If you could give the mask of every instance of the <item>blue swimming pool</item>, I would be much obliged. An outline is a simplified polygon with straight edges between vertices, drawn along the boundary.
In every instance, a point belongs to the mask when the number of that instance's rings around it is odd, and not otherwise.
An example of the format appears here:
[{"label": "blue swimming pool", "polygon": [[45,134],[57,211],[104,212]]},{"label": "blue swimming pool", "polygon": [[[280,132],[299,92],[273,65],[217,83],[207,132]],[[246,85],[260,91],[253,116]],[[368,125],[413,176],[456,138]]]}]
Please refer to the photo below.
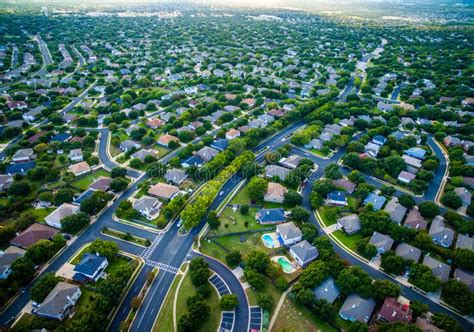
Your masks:
[{"label": "blue swimming pool", "polygon": [[274,248],[275,247],[273,239],[271,235],[269,234],[264,234],[262,237],[262,239],[266,247],[270,248]]}]

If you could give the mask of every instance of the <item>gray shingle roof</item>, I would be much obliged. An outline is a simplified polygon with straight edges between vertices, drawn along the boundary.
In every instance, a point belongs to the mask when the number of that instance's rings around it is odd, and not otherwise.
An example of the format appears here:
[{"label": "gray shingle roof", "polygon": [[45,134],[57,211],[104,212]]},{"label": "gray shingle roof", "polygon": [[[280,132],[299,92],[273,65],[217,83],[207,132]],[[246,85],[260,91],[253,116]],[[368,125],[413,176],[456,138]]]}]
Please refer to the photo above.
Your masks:
[{"label": "gray shingle roof", "polygon": [[292,222],[288,222],[283,224],[277,225],[277,229],[283,239],[287,240],[289,239],[293,239],[302,236],[302,233],[300,229]]},{"label": "gray shingle roof", "polygon": [[351,320],[355,320],[359,321],[363,323],[367,323],[369,321],[373,311],[375,307],[375,300],[371,299],[365,299],[361,297],[356,294],[350,294],[347,298],[340,310],[340,315],[346,318]]},{"label": "gray shingle roof", "polygon": [[450,268],[450,266],[435,259],[430,256],[425,256],[422,264],[430,268],[434,276],[438,277],[442,282],[447,282],[449,278]]},{"label": "gray shingle roof", "polygon": [[318,286],[314,288],[313,293],[317,299],[321,299],[325,300],[330,303],[332,303],[336,300],[340,293],[339,289],[335,283],[333,278],[331,277],[330,277],[325,280]]},{"label": "gray shingle roof", "polygon": [[404,243],[401,243],[397,246],[396,251],[396,255],[406,260],[412,260],[416,262],[418,262],[421,255],[421,250],[408,244]]},{"label": "gray shingle roof", "polygon": [[290,247],[290,250],[304,263],[310,262],[311,261],[317,258],[319,254],[316,248],[309,243],[308,241],[304,240]]},{"label": "gray shingle roof", "polygon": [[369,241],[369,243],[374,245],[378,249],[382,249],[386,251],[390,250],[394,242],[394,241],[390,236],[382,234],[383,233],[374,232],[372,236]]},{"label": "gray shingle roof", "polygon": [[359,217],[357,214],[352,214],[338,219],[337,222],[340,226],[342,226],[345,232],[349,234],[353,234],[361,229],[361,225]]}]

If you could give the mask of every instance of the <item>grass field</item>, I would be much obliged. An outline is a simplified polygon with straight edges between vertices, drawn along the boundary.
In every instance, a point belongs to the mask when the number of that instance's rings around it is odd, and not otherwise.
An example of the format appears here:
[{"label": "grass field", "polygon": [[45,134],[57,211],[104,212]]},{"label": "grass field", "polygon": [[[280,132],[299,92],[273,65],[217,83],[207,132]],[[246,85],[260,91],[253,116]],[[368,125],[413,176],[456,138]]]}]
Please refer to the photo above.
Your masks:
[{"label": "grass field", "polygon": [[360,240],[362,239],[362,235],[358,234],[354,234],[349,236],[342,231],[338,230],[332,233],[332,234],[339,240],[349,248],[353,250],[356,250],[356,243]]},{"label": "grass field", "polygon": [[337,221],[337,207],[322,206],[319,210],[319,213],[322,219],[323,223],[327,226],[335,224]]},{"label": "grass field", "polygon": [[88,188],[95,180],[101,176],[110,177],[110,173],[103,169],[101,168],[83,177],[77,178],[70,182],[70,185],[84,191],[88,189]]},{"label": "grass field", "polygon": [[248,296],[249,305],[251,306],[255,306],[259,305],[257,300],[259,295],[264,293],[270,295],[273,300],[274,304],[274,306],[271,311],[270,314],[272,314],[282,294],[269,280],[265,283],[265,287],[263,290],[259,291],[253,290],[252,288],[248,288],[247,287],[246,292]]},{"label": "grass field", "polygon": [[53,207],[51,208],[43,208],[37,209],[31,208],[26,210],[21,214],[30,214],[34,216],[38,222],[40,222],[44,221],[44,218],[56,209]]},{"label": "grass field", "polygon": [[272,331],[298,332],[301,331],[316,332],[320,331],[329,332],[336,332],[336,329],[320,319],[308,309],[305,307],[296,303],[287,297],[286,297],[280,310],[274,325],[273,326]]},{"label": "grass field", "polygon": [[[209,299],[206,299],[206,303],[211,307],[210,315],[202,324],[200,327],[195,329],[196,332],[200,332],[217,331],[220,322],[221,316],[221,309],[219,305],[219,298],[215,289],[211,286],[212,291]],[[178,306],[176,312],[178,321],[180,316],[187,312],[186,299],[196,293],[196,290],[190,279],[189,273],[187,273],[180,287],[176,305]],[[160,331],[166,331],[161,329],[160,329]]]},{"label": "grass field", "polygon": [[267,225],[262,225],[257,222],[255,218],[256,208],[250,208],[248,216],[241,214],[239,210],[235,211],[230,207],[226,207],[220,217],[221,224],[219,229],[210,231],[210,235],[216,235],[235,232],[241,232],[270,227]]}]

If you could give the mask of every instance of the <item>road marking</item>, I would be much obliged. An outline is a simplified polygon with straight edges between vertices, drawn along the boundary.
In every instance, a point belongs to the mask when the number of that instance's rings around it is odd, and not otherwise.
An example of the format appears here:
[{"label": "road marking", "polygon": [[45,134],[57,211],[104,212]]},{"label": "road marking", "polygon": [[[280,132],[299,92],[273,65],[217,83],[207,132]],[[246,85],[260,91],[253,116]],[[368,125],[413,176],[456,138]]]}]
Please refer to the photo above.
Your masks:
[{"label": "road marking", "polygon": [[177,274],[179,270],[177,267],[175,267],[158,262],[150,260],[146,260],[145,264],[150,266],[158,268],[161,270],[175,274]]}]

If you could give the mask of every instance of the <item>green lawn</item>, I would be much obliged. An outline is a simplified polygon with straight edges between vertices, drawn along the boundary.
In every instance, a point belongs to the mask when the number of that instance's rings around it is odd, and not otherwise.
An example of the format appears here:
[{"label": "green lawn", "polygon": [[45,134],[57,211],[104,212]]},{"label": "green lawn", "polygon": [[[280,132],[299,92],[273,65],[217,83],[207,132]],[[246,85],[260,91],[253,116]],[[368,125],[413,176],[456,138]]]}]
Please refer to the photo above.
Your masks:
[{"label": "green lawn", "polygon": [[339,240],[349,248],[353,250],[356,250],[356,243],[363,238],[361,234],[357,233],[349,236],[342,231],[338,230],[332,233],[338,240]]},{"label": "green lawn", "polygon": [[222,262],[226,262],[225,257],[227,253],[221,248],[213,242],[210,242],[205,240],[201,240],[201,242],[200,251],[205,254],[215,258],[221,261]]},{"label": "green lawn", "polygon": [[[207,304],[211,307],[210,317],[205,320],[200,327],[195,329],[195,331],[200,332],[216,331],[219,325],[221,317],[221,309],[219,305],[219,298],[215,289],[211,286],[212,291],[209,299],[206,299]],[[180,287],[176,305],[177,321],[181,315],[187,312],[186,299],[196,293],[196,290],[190,279],[189,273],[187,273]]]},{"label": "green lawn", "polygon": [[37,209],[31,208],[26,210],[21,214],[30,214],[34,216],[38,222],[40,222],[44,221],[44,218],[56,209],[53,207],[54,208],[49,207],[51,208],[43,208]]},{"label": "green lawn", "polygon": [[174,327],[173,326],[173,309],[174,299],[177,287],[179,283],[182,278],[182,275],[176,275],[171,286],[164,302],[157,320],[157,324],[153,328],[153,332],[159,332],[163,331],[168,332],[168,331],[172,332]]},{"label": "green lawn", "polygon": [[156,144],[156,145],[153,146],[153,149],[157,152],[157,156],[156,156],[158,159],[161,158],[170,152],[171,150],[167,148]]},{"label": "green lawn", "polygon": [[[261,239],[262,233],[252,233],[254,234],[249,234],[241,236],[240,235],[236,236],[226,236],[215,239],[218,243],[222,245],[226,248],[231,251],[235,250],[239,251],[244,257],[251,251],[257,249],[267,253],[274,251],[274,249],[271,249],[264,246]],[[241,237],[243,237],[244,241],[241,241]]]},{"label": "green lawn", "polygon": [[324,224],[327,226],[335,224],[337,221],[338,216],[337,212],[338,208],[337,207],[323,206],[318,210]]},{"label": "green lawn", "polygon": [[[210,231],[210,235],[216,235],[234,232],[240,232],[258,229],[270,227],[267,225],[262,225],[257,222],[255,218],[256,208],[250,208],[248,216],[241,214],[239,210],[235,211],[230,207],[226,207],[223,211],[220,217],[221,224],[218,230]],[[247,225],[245,224],[247,221]]]},{"label": "green lawn", "polygon": [[14,327],[12,327],[11,331],[18,332],[28,332],[32,330],[40,330],[44,328],[48,330],[53,330],[60,326],[61,322],[44,318],[39,317],[35,315],[26,313],[22,316],[20,320],[16,323]]},{"label": "green lawn", "polygon": [[251,203],[248,194],[247,185],[245,185],[234,197],[230,202],[230,204],[238,204],[243,205],[247,204],[247,205]]},{"label": "green lawn", "polygon": [[319,318],[307,308],[296,303],[287,297],[286,297],[280,310],[273,326],[273,331],[299,332],[300,331],[316,332],[320,331],[329,332],[336,332],[337,330]]},{"label": "green lawn", "polygon": [[265,293],[271,296],[273,300],[274,304],[274,306],[271,311],[270,314],[274,312],[273,311],[278,303],[282,294],[269,280],[265,283],[265,287],[262,291],[257,291],[251,288],[247,288],[246,290],[248,297],[249,305],[252,306],[257,306],[258,304],[257,299],[259,294]]},{"label": "green lawn", "polygon": [[84,191],[88,189],[88,188],[95,180],[101,176],[110,177],[110,173],[104,169],[100,168],[100,169],[86,175],[86,176],[75,179],[69,183],[71,184],[70,185]]}]

